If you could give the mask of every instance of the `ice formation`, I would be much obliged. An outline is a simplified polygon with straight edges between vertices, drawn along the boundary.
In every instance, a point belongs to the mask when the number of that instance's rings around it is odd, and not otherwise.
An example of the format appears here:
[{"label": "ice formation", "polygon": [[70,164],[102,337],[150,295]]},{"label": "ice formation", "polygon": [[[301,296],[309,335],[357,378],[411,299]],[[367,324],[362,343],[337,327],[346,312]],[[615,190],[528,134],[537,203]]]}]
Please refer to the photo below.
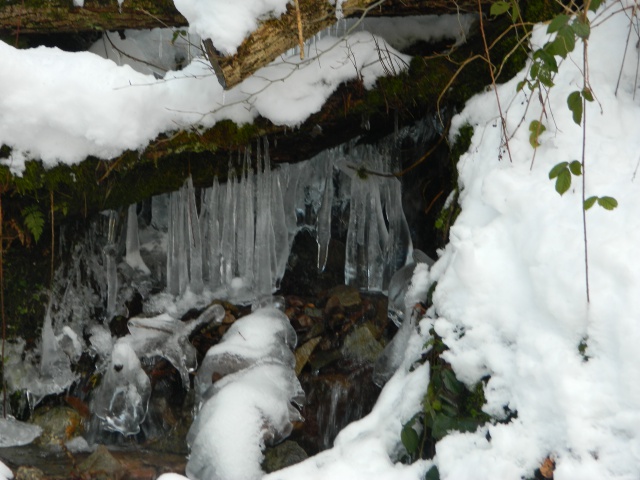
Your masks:
[{"label": "ice formation", "polygon": [[126,253],[125,260],[132,268],[136,268],[143,272],[150,275],[150,271],[140,254],[140,246],[138,229],[137,208],[137,204],[133,204],[128,207],[127,221],[126,244]]},{"label": "ice formation", "polygon": [[167,267],[167,291],[173,295],[183,295],[188,289],[196,294],[203,290],[203,284],[218,297],[223,297],[237,303],[249,303],[256,298],[273,293],[279,286],[296,233],[303,228],[314,231],[318,244],[318,269],[323,270],[327,260],[334,211],[344,211],[346,205],[350,205],[345,272],[346,283],[368,290],[385,291],[394,272],[404,265],[412,247],[408,226],[402,209],[400,181],[388,174],[394,167],[389,147],[381,148],[352,145],[329,150],[309,161],[293,165],[284,164],[273,170],[269,157],[269,146],[266,139],[257,145],[255,159],[248,148],[236,163],[230,162],[229,171],[240,171],[222,186],[216,178],[211,186],[201,192],[199,210],[196,204],[196,193],[190,178],[180,190],[171,194],[168,218]]},{"label": "ice formation", "polygon": [[[417,263],[407,265],[404,271],[400,270],[397,275],[404,281],[401,290],[405,292],[401,299],[404,306],[403,321],[398,331],[376,360],[372,377],[374,383],[382,388],[401,365],[404,360],[406,351],[411,337],[415,334],[416,326],[419,320],[420,312],[414,305],[426,301],[428,291],[432,282],[429,277],[429,271],[431,264],[431,259],[420,251],[413,258]],[[406,279],[409,269],[411,273],[410,277]],[[401,284],[399,279],[393,286]]]},{"label": "ice formation", "polygon": [[194,329],[204,324],[212,322],[221,323],[225,313],[224,308],[218,304],[214,304],[206,309],[199,317],[193,320],[184,322],[176,319],[165,313],[152,318],[137,317],[130,319],[128,323],[129,335],[122,338],[118,342],[128,344],[139,358],[145,357],[150,358],[157,356],[167,359],[179,372],[185,389],[190,389],[189,373],[194,372],[197,366],[196,351],[187,338]]},{"label": "ice formation", "polygon": [[[40,357],[39,362],[31,355],[24,352],[25,342],[16,342],[8,346],[7,353],[7,359],[4,370],[5,379],[10,390],[26,392],[30,408],[33,409],[45,396],[63,392],[70,387],[77,377],[71,368],[71,360],[77,360],[76,348],[79,341],[72,329],[67,329],[59,336],[55,335],[52,324],[51,301],[44,320],[40,342]],[[23,353],[25,357],[23,361],[22,357]]]},{"label": "ice formation", "polygon": [[186,469],[187,476],[193,480],[256,480],[262,477],[261,463],[263,458],[262,451],[265,445],[277,443],[287,437],[292,431],[292,422],[302,421],[301,415],[291,402],[301,405],[304,401],[304,393],[294,371],[295,363],[291,349],[295,348],[296,336],[286,316],[275,308],[266,307],[236,321],[224,336],[220,343],[211,347],[198,373],[197,382],[201,406],[187,437],[191,452]]},{"label": "ice formation", "polygon": [[396,271],[389,284],[388,291],[388,317],[399,327],[405,311],[407,307],[405,297],[410,286],[413,275],[417,264],[421,263],[425,264],[429,267],[433,266],[434,260],[420,250],[413,250],[413,259],[403,267]]},{"label": "ice formation", "polygon": [[91,405],[91,410],[98,418],[102,427],[107,430],[118,432],[128,435],[137,434],[140,430],[140,425],[146,416],[148,403],[151,392],[151,386],[149,378],[143,370],[139,359],[131,346],[126,341],[117,341],[114,347],[109,365],[100,385],[93,393],[93,399]]},{"label": "ice formation", "polygon": [[[42,434],[42,428],[36,425],[21,422],[10,416],[4,418],[0,417],[0,448],[26,445],[30,443]],[[0,478],[2,478],[2,470],[0,469]],[[0,467],[3,465],[0,462]]]}]

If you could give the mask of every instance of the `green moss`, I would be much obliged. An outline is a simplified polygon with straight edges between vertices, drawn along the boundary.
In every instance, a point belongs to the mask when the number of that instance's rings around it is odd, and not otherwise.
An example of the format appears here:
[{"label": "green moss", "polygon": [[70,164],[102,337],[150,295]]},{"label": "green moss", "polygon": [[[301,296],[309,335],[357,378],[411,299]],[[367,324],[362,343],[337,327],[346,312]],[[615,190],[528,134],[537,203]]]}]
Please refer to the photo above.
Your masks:
[{"label": "green moss", "polygon": [[532,1],[521,1],[520,3],[521,13],[525,21],[535,23],[546,22],[562,12],[563,8],[559,2],[552,0],[534,0]]},{"label": "green moss", "polygon": [[468,151],[471,145],[471,141],[474,133],[474,129],[471,125],[467,123],[462,126],[458,131],[451,147],[451,159],[454,165],[457,165],[460,156]]}]

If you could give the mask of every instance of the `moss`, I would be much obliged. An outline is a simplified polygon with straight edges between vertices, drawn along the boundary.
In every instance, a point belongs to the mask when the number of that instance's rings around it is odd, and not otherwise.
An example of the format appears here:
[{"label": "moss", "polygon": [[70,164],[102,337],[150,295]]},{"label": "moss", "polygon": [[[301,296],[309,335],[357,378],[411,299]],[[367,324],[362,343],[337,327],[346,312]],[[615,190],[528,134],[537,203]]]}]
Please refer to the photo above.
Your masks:
[{"label": "moss", "polygon": [[554,0],[534,0],[532,1],[521,1],[520,3],[521,13],[524,20],[528,22],[537,23],[548,21],[563,11],[563,6]]},{"label": "moss", "polygon": [[454,165],[457,165],[459,159],[462,155],[468,151],[471,145],[471,141],[473,136],[474,130],[473,126],[467,123],[462,126],[458,131],[454,140],[451,147],[451,159]]}]

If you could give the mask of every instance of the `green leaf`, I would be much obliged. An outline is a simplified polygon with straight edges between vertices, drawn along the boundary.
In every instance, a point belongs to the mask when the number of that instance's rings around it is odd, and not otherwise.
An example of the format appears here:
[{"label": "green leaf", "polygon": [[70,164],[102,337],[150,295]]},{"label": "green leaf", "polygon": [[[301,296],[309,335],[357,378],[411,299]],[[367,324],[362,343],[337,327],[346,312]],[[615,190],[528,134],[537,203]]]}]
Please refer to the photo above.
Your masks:
[{"label": "green leaf", "polygon": [[443,381],[444,385],[449,391],[455,395],[461,395],[465,390],[465,386],[457,379],[453,370],[447,369],[442,372]]},{"label": "green leaf", "polygon": [[564,14],[560,14],[553,19],[549,24],[546,32],[550,34],[558,31],[562,27],[568,24],[570,17]]},{"label": "green leaf", "polygon": [[436,466],[432,466],[426,474],[425,479],[426,480],[440,480],[440,477],[438,469]]},{"label": "green leaf", "polygon": [[580,176],[582,173],[582,167],[581,163],[577,160],[573,160],[569,165],[569,168],[572,174],[576,176]]},{"label": "green leaf", "polygon": [[583,110],[582,96],[579,91],[575,91],[568,95],[567,104],[573,115],[573,119],[576,124],[581,125]]},{"label": "green leaf", "polygon": [[37,243],[43,231],[44,227],[44,215],[36,205],[32,205],[27,207],[21,211],[22,217],[23,215],[24,224],[32,235],[36,243]]},{"label": "green leaf", "polygon": [[545,125],[537,120],[533,120],[529,126],[530,135],[529,140],[533,148],[537,148],[540,144],[539,141],[539,137],[546,129]]},{"label": "green leaf", "polygon": [[561,195],[562,195],[568,191],[571,185],[571,174],[568,168],[566,168],[560,172],[557,177],[555,187],[556,191]]},{"label": "green leaf", "polygon": [[511,18],[513,22],[517,22],[520,18],[520,11],[517,0],[512,2],[511,14]]},{"label": "green leaf", "polygon": [[571,25],[571,28],[575,34],[582,39],[588,39],[590,34],[590,26],[588,20],[584,20],[578,16]]},{"label": "green leaf", "polygon": [[562,171],[567,169],[568,164],[569,163],[565,161],[559,163],[552,168],[549,173],[549,179],[552,179],[558,177],[558,176]]},{"label": "green leaf", "polygon": [[525,80],[521,80],[523,81],[518,82],[516,89],[517,92],[521,91],[528,82]]},{"label": "green leaf", "polygon": [[541,65],[541,61],[537,61],[533,63],[530,70],[530,74],[531,78],[535,80],[538,76],[540,71]]},{"label": "green leaf", "polygon": [[449,431],[473,432],[477,429],[480,423],[478,420],[467,417],[458,417],[454,418],[441,415],[437,415],[433,422],[432,431],[432,435],[434,439],[439,440],[446,436]]},{"label": "green leaf", "polygon": [[414,455],[418,450],[420,441],[417,432],[412,428],[411,424],[406,424],[403,428],[401,432],[401,441],[407,451],[410,455]]},{"label": "green leaf", "polygon": [[598,198],[597,196],[591,196],[584,201],[584,210],[587,210],[591,208],[595,203]]},{"label": "green leaf", "polygon": [[569,26],[563,26],[558,32],[555,39],[551,42],[545,45],[544,50],[551,55],[557,55],[566,58],[567,54],[573,51],[575,47],[575,34]]},{"label": "green leaf", "polygon": [[584,99],[590,102],[594,102],[594,98],[591,90],[587,87],[585,87],[581,92]]},{"label": "green leaf", "polygon": [[540,73],[538,77],[539,82],[543,84],[545,86],[551,89],[554,85],[552,78],[552,75],[550,71],[546,69],[543,69]]},{"label": "green leaf", "polygon": [[602,2],[602,0],[592,0],[590,4],[589,5],[589,10],[595,12],[600,6]]},{"label": "green leaf", "polygon": [[534,52],[533,59],[539,59],[546,68],[552,72],[557,73],[558,69],[557,63],[553,55],[544,49],[540,49]]},{"label": "green leaf", "polygon": [[504,1],[500,1],[493,3],[490,9],[490,14],[493,16],[497,16],[502,14],[506,12],[510,9],[511,5],[510,2]]},{"label": "green leaf", "polygon": [[615,209],[618,205],[618,203],[616,199],[612,197],[605,196],[603,197],[598,197],[597,201],[599,205],[607,210],[611,210]]}]

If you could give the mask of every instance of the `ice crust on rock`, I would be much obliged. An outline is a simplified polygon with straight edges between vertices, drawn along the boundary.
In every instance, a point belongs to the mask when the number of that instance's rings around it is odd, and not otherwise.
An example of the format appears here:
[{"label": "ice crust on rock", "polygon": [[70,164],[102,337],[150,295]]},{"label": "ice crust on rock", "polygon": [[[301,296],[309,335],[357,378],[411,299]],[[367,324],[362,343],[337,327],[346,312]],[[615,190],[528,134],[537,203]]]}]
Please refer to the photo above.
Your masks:
[{"label": "ice crust on rock", "polygon": [[294,372],[295,361],[291,350],[296,346],[296,335],[285,314],[272,306],[259,309],[235,322],[224,335],[220,343],[211,347],[196,377],[196,387],[201,406],[187,437],[191,452],[186,469],[187,476],[193,480],[249,480],[262,478],[261,464],[265,445],[277,443],[287,437],[292,431],[292,422],[302,421],[301,415],[291,402],[301,406],[304,401],[304,392]]},{"label": "ice crust on rock", "polygon": [[292,351],[295,347],[297,340],[296,334],[287,317],[279,310],[267,307],[258,310],[252,314],[237,320],[228,330],[219,343],[209,348],[195,377],[196,400],[200,402],[204,400],[205,394],[211,386],[213,381],[239,371],[266,359],[272,362],[278,362],[292,369],[295,365],[295,359]]},{"label": "ice crust on rock", "polygon": [[[9,415],[5,418],[0,417],[0,448],[26,445],[30,443],[42,434],[42,429],[40,426],[19,421]],[[3,476],[2,463],[0,463],[0,479]]]},{"label": "ice crust on rock", "polygon": [[93,398],[91,404],[91,410],[98,418],[102,427],[107,430],[121,433],[125,435],[134,435],[140,431],[140,425],[146,416],[148,403],[151,392],[151,386],[149,378],[143,370],[137,355],[129,343],[125,341],[118,341],[115,345],[111,356],[111,360],[100,384],[93,393]]},{"label": "ice crust on rock", "polygon": [[392,281],[389,291],[389,301],[391,306],[392,286],[395,291],[397,287],[404,294],[393,297],[398,303],[402,302],[404,312],[401,317],[403,320],[398,331],[387,345],[376,361],[372,376],[373,382],[382,388],[398,369],[404,360],[408,344],[415,332],[419,319],[420,311],[414,308],[415,304],[426,300],[428,291],[432,282],[429,276],[429,270],[434,261],[421,251],[417,250],[414,253],[414,263],[408,265],[399,270]]},{"label": "ice crust on rock", "polygon": [[214,304],[209,307],[196,319],[184,322],[176,319],[165,313],[157,316],[148,318],[136,317],[129,320],[128,325],[130,335],[121,338],[119,342],[128,344],[138,357],[151,358],[157,356],[165,358],[177,369],[180,374],[184,389],[190,389],[189,374],[197,368],[196,348],[187,340],[190,333],[204,323],[214,322],[220,323],[225,314],[224,309],[220,304]]}]

